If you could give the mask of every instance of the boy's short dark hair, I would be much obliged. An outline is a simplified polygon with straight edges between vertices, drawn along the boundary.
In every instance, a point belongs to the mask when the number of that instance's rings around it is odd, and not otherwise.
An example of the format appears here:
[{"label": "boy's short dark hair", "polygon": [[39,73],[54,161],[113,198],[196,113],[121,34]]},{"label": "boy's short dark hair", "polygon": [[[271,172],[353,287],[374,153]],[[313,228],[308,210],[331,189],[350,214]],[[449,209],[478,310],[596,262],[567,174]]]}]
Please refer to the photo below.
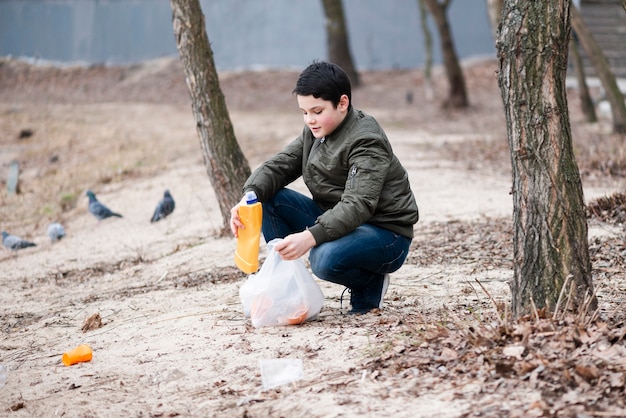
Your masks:
[{"label": "boy's short dark hair", "polygon": [[302,96],[311,96],[332,102],[335,108],[338,106],[341,96],[345,94],[349,98],[351,108],[352,103],[351,98],[351,86],[350,81],[347,75],[342,68],[335,64],[321,61],[315,61],[303,70],[298,79],[295,87],[292,93]]}]

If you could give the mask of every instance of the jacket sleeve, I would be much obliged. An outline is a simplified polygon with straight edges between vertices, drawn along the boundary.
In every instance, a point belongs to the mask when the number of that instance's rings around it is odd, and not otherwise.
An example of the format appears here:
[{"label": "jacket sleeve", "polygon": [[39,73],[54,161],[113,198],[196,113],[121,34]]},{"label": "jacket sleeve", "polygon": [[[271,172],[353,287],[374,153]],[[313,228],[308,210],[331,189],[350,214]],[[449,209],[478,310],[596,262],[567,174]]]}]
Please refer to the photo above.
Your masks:
[{"label": "jacket sleeve", "polygon": [[323,242],[336,239],[349,233],[370,219],[376,211],[393,154],[388,142],[379,136],[373,135],[360,138],[354,142],[348,154],[348,173],[345,182],[345,187],[340,200],[336,205],[322,214],[318,219],[316,224],[309,229],[315,238],[318,245]]},{"label": "jacket sleeve", "polygon": [[301,176],[302,172],[303,144],[303,136],[301,135],[289,144],[281,151],[255,169],[245,183],[242,190],[243,194],[247,191],[252,190],[257,194],[259,201],[263,202],[268,200],[274,196],[277,192]]}]

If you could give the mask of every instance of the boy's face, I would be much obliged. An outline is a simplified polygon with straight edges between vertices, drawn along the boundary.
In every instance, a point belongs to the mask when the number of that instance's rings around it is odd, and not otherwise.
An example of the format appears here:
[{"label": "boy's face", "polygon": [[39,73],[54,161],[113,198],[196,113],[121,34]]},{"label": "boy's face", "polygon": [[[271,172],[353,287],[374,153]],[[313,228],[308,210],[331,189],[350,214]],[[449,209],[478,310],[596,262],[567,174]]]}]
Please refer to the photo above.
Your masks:
[{"label": "boy's face", "polygon": [[346,116],[349,105],[349,98],[345,95],[341,96],[338,106],[335,108],[332,102],[320,98],[316,98],[312,95],[306,96],[297,95],[297,99],[298,105],[303,114],[304,121],[311,131],[314,137],[320,139],[332,133],[343,120]]}]

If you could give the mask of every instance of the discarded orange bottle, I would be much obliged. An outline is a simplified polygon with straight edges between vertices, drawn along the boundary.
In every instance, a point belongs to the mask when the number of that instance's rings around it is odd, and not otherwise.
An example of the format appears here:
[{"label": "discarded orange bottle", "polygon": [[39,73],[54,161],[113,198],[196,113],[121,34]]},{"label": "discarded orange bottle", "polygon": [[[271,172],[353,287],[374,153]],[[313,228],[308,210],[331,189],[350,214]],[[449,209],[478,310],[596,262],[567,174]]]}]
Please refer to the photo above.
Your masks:
[{"label": "discarded orange bottle", "polygon": [[77,363],[90,361],[92,358],[92,350],[90,346],[85,344],[82,344],[71,350],[63,354],[62,361],[66,366],[70,366]]},{"label": "discarded orange bottle", "polygon": [[303,323],[306,321],[308,314],[308,308],[303,304],[295,308],[293,312],[285,316],[277,318],[280,325],[298,325]]},{"label": "discarded orange bottle", "polygon": [[255,192],[250,191],[245,194],[246,204],[239,207],[239,216],[245,228],[238,230],[238,238],[235,259],[236,265],[244,272],[249,274],[257,271],[259,266],[258,258],[261,232],[262,218],[262,205],[258,200]]}]

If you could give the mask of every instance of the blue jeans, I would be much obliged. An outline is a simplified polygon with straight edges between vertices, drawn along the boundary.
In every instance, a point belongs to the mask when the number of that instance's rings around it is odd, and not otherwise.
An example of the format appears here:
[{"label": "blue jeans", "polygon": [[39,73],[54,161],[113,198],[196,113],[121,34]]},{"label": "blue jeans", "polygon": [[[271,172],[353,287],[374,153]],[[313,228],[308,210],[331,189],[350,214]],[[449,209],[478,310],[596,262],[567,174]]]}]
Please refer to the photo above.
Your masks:
[{"label": "blue jeans", "polygon": [[[309,255],[312,271],[318,278],[345,286],[351,290],[351,300],[353,311],[365,312],[380,305],[384,275],[400,269],[407,256],[412,239],[383,228],[365,223],[350,233],[336,240],[325,242],[312,248]],[[313,225],[323,211],[312,199],[291,189],[282,189],[270,200],[263,204],[263,217],[262,230],[266,243],[276,238],[283,238],[292,233],[300,232]]]}]

